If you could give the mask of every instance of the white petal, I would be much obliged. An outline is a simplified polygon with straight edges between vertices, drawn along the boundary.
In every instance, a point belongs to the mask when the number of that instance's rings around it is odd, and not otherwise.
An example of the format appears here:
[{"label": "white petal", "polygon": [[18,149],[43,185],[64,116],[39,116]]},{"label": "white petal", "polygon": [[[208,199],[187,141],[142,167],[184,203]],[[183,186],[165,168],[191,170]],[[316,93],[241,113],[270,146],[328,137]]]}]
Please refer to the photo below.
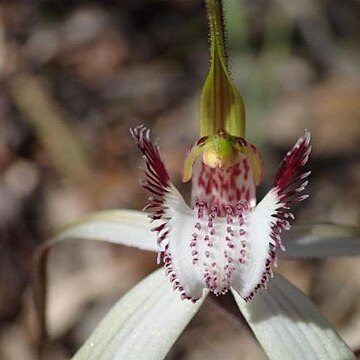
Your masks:
[{"label": "white petal", "polygon": [[284,258],[312,258],[334,256],[360,256],[360,228],[355,226],[335,224],[325,223],[319,223],[317,224],[310,224],[296,225],[292,227],[291,231],[287,232],[283,239],[283,244],[285,245],[287,250],[279,255]]},{"label": "white petal", "polygon": [[109,359],[120,360],[158,360],[163,359],[181,333],[199,309],[205,297],[195,304],[188,301],[183,301],[171,288],[170,284],[163,274],[164,270],[160,269],[150,275],[129,292],[116,304],[73,358],[73,360],[105,360]]},{"label": "white petal", "polygon": [[330,360],[345,360],[355,359],[354,355],[309,299],[299,290],[282,277],[277,276],[269,282],[267,291],[262,291],[252,300],[247,303],[233,290],[233,294],[239,308],[270,360],[286,359],[291,360],[317,359]]},{"label": "white petal", "polygon": [[52,240],[53,243],[67,239],[81,239],[105,241],[109,242],[138,248],[143,250],[154,251],[159,251],[158,247],[156,243],[156,236],[151,230],[151,224],[145,213],[139,211],[129,210],[110,210],[95,213],[84,218],[65,227],[58,232]]}]

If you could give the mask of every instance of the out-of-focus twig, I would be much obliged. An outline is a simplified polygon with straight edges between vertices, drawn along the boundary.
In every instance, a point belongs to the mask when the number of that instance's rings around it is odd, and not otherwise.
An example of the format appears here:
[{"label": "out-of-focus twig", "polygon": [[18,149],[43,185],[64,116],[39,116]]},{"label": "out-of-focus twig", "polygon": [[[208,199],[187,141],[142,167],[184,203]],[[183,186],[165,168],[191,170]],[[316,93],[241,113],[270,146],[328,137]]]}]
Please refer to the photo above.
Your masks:
[{"label": "out-of-focus twig", "polygon": [[0,75],[2,74],[5,64],[5,32],[2,20],[2,10],[0,5]]},{"label": "out-of-focus twig", "polygon": [[32,128],[35,134],[48,152],[54,165],[58,170],[69,178],[78,182],[85,183],[89,179],[90,169],[89,163],[85,152],[80,140],[73,129],[70,126],[66,115],[63,110],[50,94],[48,86],[42,79],[35,75],[24,73],[18,75],[10,80],[9,84],[14,102],[18,109],[23,113],[24,119]]}]

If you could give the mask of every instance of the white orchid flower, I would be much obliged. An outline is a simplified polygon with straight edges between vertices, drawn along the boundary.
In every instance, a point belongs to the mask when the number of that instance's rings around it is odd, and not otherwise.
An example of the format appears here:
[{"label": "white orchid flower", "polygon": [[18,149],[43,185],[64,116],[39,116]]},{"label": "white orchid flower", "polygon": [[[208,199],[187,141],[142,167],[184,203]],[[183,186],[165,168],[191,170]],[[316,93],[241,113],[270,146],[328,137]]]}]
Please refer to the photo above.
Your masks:
[{"label": "white orchid flower", "polygon": [[[276,248],[285,249],[281,242],[280,234],[285,229],[290,229],[290,222],[294,217],[290,210],[291,205],[306,198],[302,193],[307,184],[306,178],[311,172],[301,172],[308,160],[310,151],[310,134],[306,132],[284,158],[275,179],[274,186],[257,206],[256,204],[254,171],[249,157],[236,150],[238,144],[246,148],[249,153],[260,162],[260,156],[255,147],[241,138],[231,139],[235,145],[231,158],[237,157],[237,161],[228,167],[218,166],[211,167],[200,161],[193,177],[193,206],[187,206],[181,195],[172,183],[159,154],[158,148],[150,141],[149,132],[145,127],[133,129],[132,134],[145,159],[146,167],[146,180],[141,185],[151,193],[150,201],[146,208],[151,211],[151,218],[156,224],[152,230],[157,232],[159,259],[163,261],[166,272],[175,290],[179,291],[182,299],[187,299],[195,302],[202,297],[203,290],[207,289],[217,295],[224,294],[232,287],[245,301],[252,299],[260,288],[265,288],[272,274],[272,268],[276,261]],[[207,148],[207,155],[215,159],[219,158],[216,146],[211,148],[204,139],[200,145]],[[219,147],[219,139],[226,141],[230,137],[222,132],[214,137]]]}]

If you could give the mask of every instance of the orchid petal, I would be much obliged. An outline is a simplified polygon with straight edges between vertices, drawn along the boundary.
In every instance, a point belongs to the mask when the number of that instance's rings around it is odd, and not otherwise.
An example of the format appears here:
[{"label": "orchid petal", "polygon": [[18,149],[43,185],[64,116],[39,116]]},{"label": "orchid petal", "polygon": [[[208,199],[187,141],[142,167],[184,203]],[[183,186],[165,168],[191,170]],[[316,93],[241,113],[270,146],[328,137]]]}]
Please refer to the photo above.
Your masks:
[{"label": "orchid petal", "polygon": [[184,163],[183,176],[182,181],[184,182],[188,182],[192,177],[193,168],[195,160],[205,151],[207,143],[208,137],[202,137],[194,144],[188,153],[185,159]]},{"label": "orchid petal", "polygon": [[195,304],[188,301],[182,301],[176,293],[172,290],[171,286],[163,274],[163,270],[159,269],[150,275],[137,285],[118,302],[102,321],[85,343],[75,355],[72,360],[104,360],[108,359],[147,360],[156,360],[164,358],[176,340],[199,309],[205,297]]},{"label": "orchid petal", "polygon": [[233,291],[236,303],[252,330],[254,334],[270,360],[287,359],[291,360],[316,359],[336,360],[355,359],[352,352],[310,300],[304,294],[281,276],[277,276],[269,282],[267,291],[259,292],[256,298],[246,303],[237,293]]},{"label": "orchid petal", "polygon": [[107,211],[101,211],[85,217],[73,223],[66,226],[58,231],[52,239],[53,243],[67,239],[80,239],[104,241],[138,248],[144,250],[157,252],[159,249],[156,243],[156,236],[151,230],[151,224],[145,213],[134,210],[109,210]]},{"label": "orchid petal", "polygon": [[283,240],[283,244],[287,247],[287,251],[278,255],[283,258],[287,259],[296,258],[314,258],[334,256],[360,256],[360,228],[355,226],[335,224],[325,223],[318,223],[316,224],[309,224],[295,225],[286,235]]}]

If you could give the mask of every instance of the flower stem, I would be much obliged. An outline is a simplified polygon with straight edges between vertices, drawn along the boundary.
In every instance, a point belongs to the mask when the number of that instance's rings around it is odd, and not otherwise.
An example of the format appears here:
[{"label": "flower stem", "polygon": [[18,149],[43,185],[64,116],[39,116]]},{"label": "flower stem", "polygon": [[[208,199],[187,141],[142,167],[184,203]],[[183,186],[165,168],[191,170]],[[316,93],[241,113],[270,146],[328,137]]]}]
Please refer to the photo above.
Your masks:
[{"label": "flower stem", "polygon": [[200,114],[200,128],[201,136],[213,135],[219,130],[226,130],[230,135],[242,137],[245,137],[245,114],[244,103],[231,78],[228,66],[225,29],[222,2],[219,0],[206,0],[207,11],[210,31],[211,52],[211,64],[209,72],[202,90]]}]

